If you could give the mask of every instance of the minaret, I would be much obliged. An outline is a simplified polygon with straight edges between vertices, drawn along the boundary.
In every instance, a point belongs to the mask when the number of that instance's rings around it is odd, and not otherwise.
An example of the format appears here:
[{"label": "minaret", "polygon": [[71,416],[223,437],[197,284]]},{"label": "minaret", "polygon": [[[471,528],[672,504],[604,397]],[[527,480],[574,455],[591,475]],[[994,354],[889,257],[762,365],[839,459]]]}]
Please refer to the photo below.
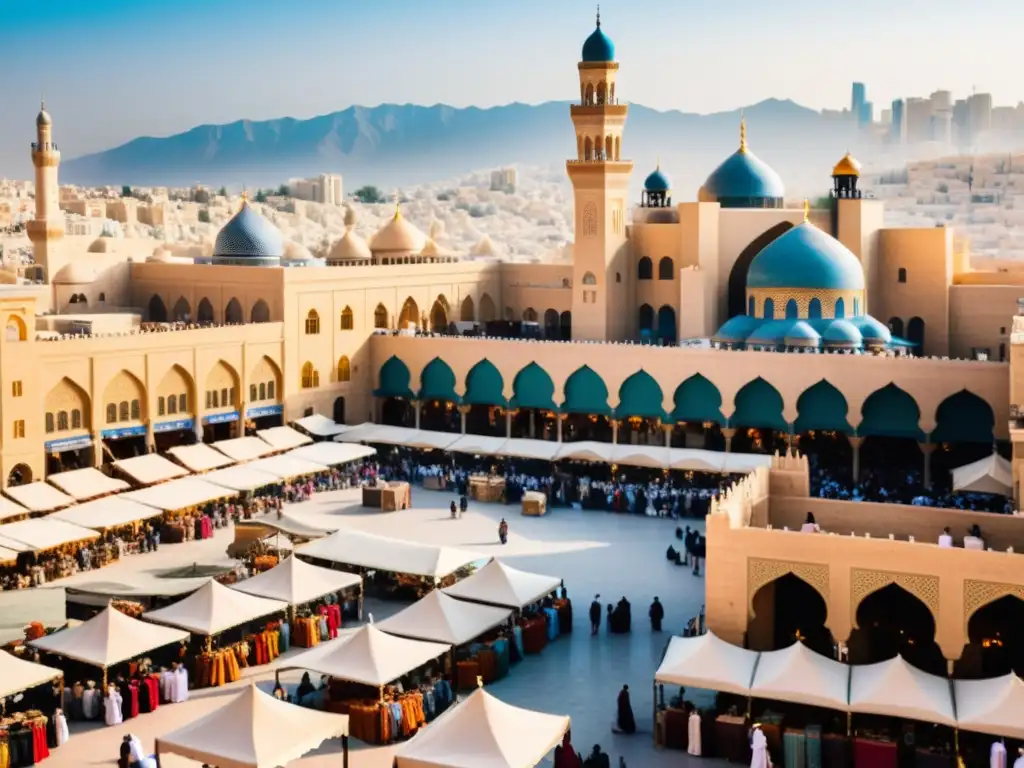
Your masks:
[{"label": "minaret", "polygon": [[27,232],[34,247],[34,259],[42,274],[36,274],[37,279],[50,280],[49,263],[52,252],[65,233],[64,216],[59,206],[59,194],[58,171],[60,156],[57,146],[52,140],[52,120],[43,103],[36,120],[37,137],[31,146],[33,164],[35,168],[35,193],[36,209],[35,218],[27,223]]},{"label": "minaret", "polygon": [[581,101],[569,109],[577,138],[577,158],[567,161],[567,171],[574,188],[575,234],[573,262],[572,335],[574,339],[595,340],[624,340],[633,314],[626,305],[632,272],[627,262],[625,214],[633,162],[620,159],[621,143],[628,107],[617,102],[616,81],[619,64],[615,60],[614,45],[601,28],[599,7],[596,28],[583,45],[582,60],[578,65]]}]

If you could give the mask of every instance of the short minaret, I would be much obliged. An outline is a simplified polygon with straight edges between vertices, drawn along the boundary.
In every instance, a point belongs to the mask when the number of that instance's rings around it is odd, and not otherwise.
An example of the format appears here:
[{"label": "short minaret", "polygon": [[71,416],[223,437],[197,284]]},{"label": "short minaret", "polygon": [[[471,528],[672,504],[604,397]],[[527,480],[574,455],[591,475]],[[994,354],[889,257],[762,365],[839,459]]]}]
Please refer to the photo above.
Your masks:
[{"label": "short minaret", "polygon": [[620,159],[621,143],[628,107],[616,99],[616,80],[619,64],[615,61],[614,46],[602,29],[598,10],[596,28],[584,43],[579,70],[581,102],[570,107],[577,143],[577,158],[567,162],[567,171],[574,188],[574,219],[575,239],[573,255],[572,338],[587,340],[624,340],[633,314],[627,306],[631,272],[627,262],[626,214],[632,162]]},{"label": "short minaret", "polygon": [[35,170],[35,197],[36,207],[35,218],[27,223],[27,233],[34,246],[34,260],[39,270],[34,277],[50,282],[49,262],[52,252],[65,233],[64,217],[59,205],[58,169],[60,161],[60,153],[52,138],[52,120],[43,103],[36,120],[37,137],[31,146],[32,159]]}]

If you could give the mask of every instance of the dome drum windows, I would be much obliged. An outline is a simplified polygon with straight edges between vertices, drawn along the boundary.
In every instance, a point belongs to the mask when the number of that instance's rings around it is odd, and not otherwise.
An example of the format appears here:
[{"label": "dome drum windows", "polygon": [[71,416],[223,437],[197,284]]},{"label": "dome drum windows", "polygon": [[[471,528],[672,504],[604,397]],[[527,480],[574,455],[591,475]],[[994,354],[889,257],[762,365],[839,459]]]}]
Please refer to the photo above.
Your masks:
[{"label": "dome drum windows", "polygon": [[780,289],[749,289],[747,295],[747,315],[765,319],[797,319],[826,320],[847,318],[861,315],[863,308],[861,291],[837,291],[806,289]]}]

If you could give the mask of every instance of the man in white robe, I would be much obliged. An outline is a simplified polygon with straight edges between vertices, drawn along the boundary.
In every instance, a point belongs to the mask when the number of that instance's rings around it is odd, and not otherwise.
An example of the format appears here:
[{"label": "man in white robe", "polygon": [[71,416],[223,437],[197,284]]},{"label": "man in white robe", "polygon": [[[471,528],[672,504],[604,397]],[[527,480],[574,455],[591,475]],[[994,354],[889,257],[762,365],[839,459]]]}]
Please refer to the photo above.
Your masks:
[{"label": "man in white robe", "polygon": [[188,684],[188,673],[183,664],[179,665],[174,673],[173,697],[172,698],[173,703],[180,703],[188,700],[189,695]]},{"label": "man in white robe", "polygon": [[688,720],[688,744],[687,751],[690,756],[701,756],[702,752],[701,739],[701,718],[696,708],[691,711]]},{"label": "man in white robe", "polygon": [[760,724],[755,724],[752,731],[751,742],[752,755],[750,768],[771,768],[772,765],[767,746],[767,740],[761,728]]},{"label": "man in white robe", "polygon": [[104,700],[105,721],[107,726],[119,724],[123,722],[122,707],[122,697],[114,684],[110,684],[107,691],[107,695]]},{"label": "man in white robe", "polygon": [[1005,744],[1001,740],[993,742],[990,752],[990,768],[1006,768],[1007,762],[1007,754]]},{"label": "man in white robe", "polygon": [[1024,768],[1024,747],[1018,749],[1018,756],[1013,765],[1013,768]]}]

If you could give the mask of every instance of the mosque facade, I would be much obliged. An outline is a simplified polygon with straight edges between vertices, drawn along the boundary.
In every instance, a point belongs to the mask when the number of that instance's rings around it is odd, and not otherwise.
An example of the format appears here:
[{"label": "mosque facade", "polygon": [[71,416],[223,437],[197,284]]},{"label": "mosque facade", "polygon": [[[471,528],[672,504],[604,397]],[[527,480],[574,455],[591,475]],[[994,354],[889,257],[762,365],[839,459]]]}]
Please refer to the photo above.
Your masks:
[{"label": "mosque facade", "polygon": [[[845,434],[856,462],[860,444],[871,437],[893,437],[919,444],[925,466],[936,447],[962,442],[990,447],[1009,436],[1008,328],[1015,313],[1024,271],[973,271],[949,228],[886,229],[881,202],[861,195],[857,162],[847,154],[832,171],[830,205],[813,209],[787,201],[783,180],[752,151],[757,135],[740,124],[737,149],[692,194],[676,194],[667,168],[650,171],[638,201],[631,200],[632,162],[627,159],[628,106],[618,88],[615,46],[598,20],[577,64],[581,96],[569,110],[576,151],[566,163],[575,198],[575,244],[566,263],[518,264],[476,260],[445,252],[398,211],[368,240],[358,235],[355,213],[347,211],[346,231],[321,260],[283,236],[257,205],[245,201],[206,252],[185,256],[163,247],[141,254],[126,239],[65,237],[58,187],[59,157],[50,113],[40,111],[32,151],[37,183],[36,218],[29,226],[36,259],[19,277],[4,272],[0,300],[7,330],[0,342],[0,476],[5,484],[40,478],[64,465],[68,451],[95,465],[125,450],[163,449],[176,441],[238,436],[247,426],[289,421],[314,410],[350,423],[377,420],[568,439],[584,436],[749,450],[767,447],[766,433],[791,446],[809,432]],[[542,338],[529,341],[447,335],[454,323],[536,322]]]}]

